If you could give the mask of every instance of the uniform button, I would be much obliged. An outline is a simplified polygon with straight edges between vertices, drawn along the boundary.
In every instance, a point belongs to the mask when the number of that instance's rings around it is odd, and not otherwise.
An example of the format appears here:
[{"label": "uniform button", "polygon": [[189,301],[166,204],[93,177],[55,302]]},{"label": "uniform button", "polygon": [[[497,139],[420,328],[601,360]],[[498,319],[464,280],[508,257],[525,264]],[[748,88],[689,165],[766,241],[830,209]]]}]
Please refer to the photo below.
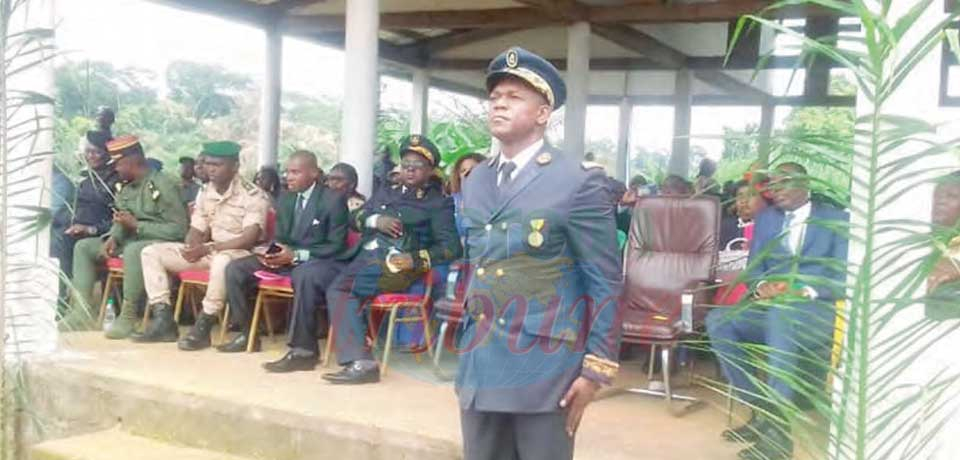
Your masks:
[{"label": "uniform button", "polygon": [[492,224],[488,224],[485,226],[485,230],[488,232],[491,231],[493,227]]},{"label": "uniform button", "polygon": [[500,318],[498,319],[498,323],[500,326],[504,326],[506,323],[505,319],[504,318]]},{"label": "uniform button", "polygon": [[497,277],[502,277],[504,274],[504,270],[498,268],[495,273]]},{"label": "uniform button", "polygon": [[381,209],[386,209],[386,205],[381,205]]},{"label": "uniform button", "polygon": [[507,230],[508,228],[508,223],[505,222],[501,224],[501,229],[503,230]]},{"label": "uniform button", "polygon": [[479,276],[483,276],[485,273],[485,269],[481,267],[477,271],[477,275]]},{"label": "uniform button", "polygon": [[478,316],[478,320],[481,321],[485,320],[485,315],[482,313],[481,312]]}]

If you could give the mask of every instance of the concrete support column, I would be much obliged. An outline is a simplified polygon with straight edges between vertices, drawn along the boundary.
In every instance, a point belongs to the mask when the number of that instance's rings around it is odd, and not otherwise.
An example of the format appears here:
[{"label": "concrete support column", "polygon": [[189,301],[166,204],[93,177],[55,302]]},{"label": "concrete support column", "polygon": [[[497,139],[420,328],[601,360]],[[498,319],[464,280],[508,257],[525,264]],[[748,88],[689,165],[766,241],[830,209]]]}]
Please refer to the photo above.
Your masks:
[{"label": "concrete support column", "polygon": [[692,80],[690,71],[686,69],[677,70],[675,88],[674,135],[673,144],[668,166],[668,173],[685,177],[689,174],[690,134],[691,124],[692,92],[691,88]]},{"label": "concrete support column", "polygon": [[566,154],[581,158],[584,154],[586,114],[589,92],[589,70],[591,28],[589,22],[578,22],[568,27],[567,70],[566,74],[567,94],[566,108],[564,114],[564,146]]},{"label": "concrete support column", "polygon": [[428,70],[424,69],[415,69],[412,74],[413,96],[410,118],[410,133],[426,135],[428,128],[429,86],[430,75]]},{"label": "concrete support column", "polygon": [[633,106],[629,98],[624,97],[621,102],[619,108],[619,119],[616,166],[615,177],[620,180],[626,182],[628,181],[628,165],[630,153],[629,149],[631,130]]},{"label": "concrete support column", "polygon": [[775,105],[771,103],[766,103],[761,106],[761,120],[759,128],[758,159],[765,168],[769,163],[769,158],[775,110]]},{"label": "concrete support column", "polygon": [[271,27],[265,31],[266,54],[266,63],[260,111],[259,136],[258,167],[269,166],[276,166],[278,157],[281,105],[283,35],[277,27]]},{"label": "concrete support column", "polygon": [[344,93],[350,99],[343,104],[341,138],[339,160],[351,164],[356,168],[359,178],[358,191],[370,197],[372,187],[373,156],[376,145],[376,123],[379,93],[378,56],[379,0],[348,0],[346,4],[345,55],[345,70],[346,74]]}]

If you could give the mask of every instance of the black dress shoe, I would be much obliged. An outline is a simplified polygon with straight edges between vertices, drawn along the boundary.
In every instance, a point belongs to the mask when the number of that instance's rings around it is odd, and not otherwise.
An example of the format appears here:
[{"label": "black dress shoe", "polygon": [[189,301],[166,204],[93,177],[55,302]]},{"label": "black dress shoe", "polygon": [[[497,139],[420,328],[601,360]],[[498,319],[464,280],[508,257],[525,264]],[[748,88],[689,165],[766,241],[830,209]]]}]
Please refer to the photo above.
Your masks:
[{"label": "black dress shoe", "polygon": [[793,442],[790,431],[772,422],[767,421],[762,424],[758,433],[758,441],[752,446],[739,452],[738,457],[743,460],[788,460],[792,459],[793,447]]},{"label": "black dress shoe", "polygon": [[722,434],[723,439],[730,442],[753,443],[757,442],[760,437],[759,433],[764,423],[760,417],[753,416],[744,424],[736,428],[724,430]]},{"label": "black dress shoe", "polygon": [[[230,341],[217,346],[216,348],[219,352],[228,353],[241,353],[247,351],[248,341],[248,333],[241,332],[241,333],[237,335]],[[257,352],[261,351],[261,346],[259,338],[257,338],[253,347],[253,351]]]},{"label": "black dress shoe", "polygon": [[380,381],[379,367],[375,367],[367,369],[363,369],[359,364],[355,363],[344,367],[340,372],[323,374],[322,378],[333,384],[353,385],[357,384],[376,383]]},{"label": "black dress shoe", "polygon": [[291,350],[283,357],[276,361],[265,363],[261,366],[268,372],[273,373],[286,373],[298,371],[310,371],[314,370],[317,363],[317,356],[304,357],[295,355]]}]

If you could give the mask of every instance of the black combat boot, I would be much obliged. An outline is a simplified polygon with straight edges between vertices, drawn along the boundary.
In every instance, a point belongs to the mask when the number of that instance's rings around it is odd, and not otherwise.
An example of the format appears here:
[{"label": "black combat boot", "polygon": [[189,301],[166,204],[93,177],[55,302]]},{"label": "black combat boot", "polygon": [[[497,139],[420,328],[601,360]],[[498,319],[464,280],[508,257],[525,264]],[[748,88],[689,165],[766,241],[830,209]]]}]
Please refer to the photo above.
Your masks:
[{"label": "black combat boot", "polygon": [[178,349],[185,351],[192,351],[201,350],[210,347],[211,344],[210,335],[212,327],[218,322],[218,317],[201,312],[194,325],[188,333],[178,343]]},{"label": "black combat boot", "polygon": [[154,317],[142,334],[133,334],[132,341],[140,343],[176,342],[179,335],[177,325],[173,318],[173,309],[169,304],[163,303],[158,303],[149,307],[154,313]]}]

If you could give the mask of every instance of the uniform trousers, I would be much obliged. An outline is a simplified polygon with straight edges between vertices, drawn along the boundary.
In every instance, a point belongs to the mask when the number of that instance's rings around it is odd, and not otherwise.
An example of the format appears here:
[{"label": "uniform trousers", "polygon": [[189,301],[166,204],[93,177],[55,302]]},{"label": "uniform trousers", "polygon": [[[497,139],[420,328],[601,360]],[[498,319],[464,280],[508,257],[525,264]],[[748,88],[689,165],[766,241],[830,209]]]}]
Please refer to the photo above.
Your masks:
[{"label": "uniform trousers", "polygon": [[165,242],[151,245],[145,248],[142,253],[143,275],[148,304],[170,303],[170,281],[169,274],[190,270],[209,270],[209,279],[202,303],[204,313],[210,315],[217,315],[222,311],[226,299],[225,294],[226,290],[225,277],[226,266],[233,260],[251,255],[250,250],[236,250],[220,251],[207,255],[193,263],[186,261],[181,254],[181,250],[187,248],[184,243]]}]

